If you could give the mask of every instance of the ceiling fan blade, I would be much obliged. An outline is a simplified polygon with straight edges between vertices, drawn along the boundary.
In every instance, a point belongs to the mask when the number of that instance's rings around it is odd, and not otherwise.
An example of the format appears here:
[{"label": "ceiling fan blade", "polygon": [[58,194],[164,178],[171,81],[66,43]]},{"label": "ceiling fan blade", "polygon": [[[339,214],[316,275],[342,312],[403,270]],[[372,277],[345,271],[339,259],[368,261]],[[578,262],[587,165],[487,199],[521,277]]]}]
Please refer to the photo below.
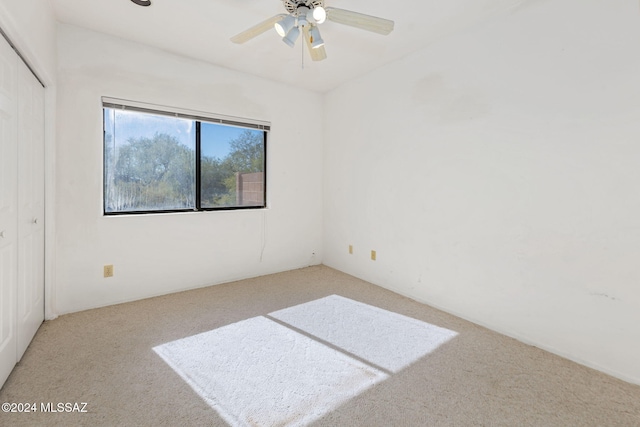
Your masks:
[{"label": "ceiling fan blade", "polygon": [[278,14],[232,37],[231,40],[234,43],[241,44],[246,42],[252,39],[274,27],[274,24],[278,22],[288,15],[284,14]]},{"label": "ceiling fan blade", "polygon": [[303,26],[303,36],[308,50],[312,60],[315,61],[321,61],[327,58],[326,49],[325,51],[324,45],[314,49],[311,45],[311,39],[308,26]]},{"label": "ceiling fan blade", "polygon": [[354,27],[384,35],[388,35],[394,28],[394,21],[347,10],[329,7],[326,10],[328,19],[334,22]]}]

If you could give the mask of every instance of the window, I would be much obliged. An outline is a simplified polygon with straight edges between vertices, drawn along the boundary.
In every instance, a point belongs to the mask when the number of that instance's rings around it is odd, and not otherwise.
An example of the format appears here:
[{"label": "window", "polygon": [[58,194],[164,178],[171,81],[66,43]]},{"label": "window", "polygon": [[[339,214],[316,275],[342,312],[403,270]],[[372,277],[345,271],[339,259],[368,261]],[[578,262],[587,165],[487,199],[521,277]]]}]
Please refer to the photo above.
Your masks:
[{"label": "window", "polygon": [[269,125],[261,123],[213,116],[196,115],[180,110],[168,111],[144,104],[120,101],[103,98],[104,142],[104,213],[108,215],[121,214],[266,208],[266,142]]}]

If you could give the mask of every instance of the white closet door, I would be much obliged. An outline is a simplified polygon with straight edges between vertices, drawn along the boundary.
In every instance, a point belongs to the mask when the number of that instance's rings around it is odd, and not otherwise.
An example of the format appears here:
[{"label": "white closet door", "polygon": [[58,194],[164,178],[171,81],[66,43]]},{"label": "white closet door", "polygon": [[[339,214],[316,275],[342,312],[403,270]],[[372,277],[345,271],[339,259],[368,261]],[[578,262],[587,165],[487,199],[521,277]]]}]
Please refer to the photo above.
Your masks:
[{"label": "white closet door", "polygon": [[0,387],[4,382],[16,363],[17,342],[16,337],[16,295],[17,273],[18,243],[17,222],[17,89],[17,77],[18,57],[5,40],[0,36]]},{"label": "white closet door", "polygon": [[17,332],[17,359],[19,361],[44,319],[44,108],[44,88],[21,60],[18,65],[18,240]]}]

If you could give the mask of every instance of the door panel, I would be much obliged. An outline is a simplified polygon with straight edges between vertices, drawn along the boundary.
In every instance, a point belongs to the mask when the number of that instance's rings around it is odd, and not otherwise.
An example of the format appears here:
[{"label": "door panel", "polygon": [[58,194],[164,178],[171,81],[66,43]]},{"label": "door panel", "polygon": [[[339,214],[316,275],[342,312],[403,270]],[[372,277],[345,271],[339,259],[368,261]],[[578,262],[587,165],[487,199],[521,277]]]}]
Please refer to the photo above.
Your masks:
[{"label": "door panel", "polygon": [[17,343],[16,336],[16,297],[18,244],[17,221],[17,78],[18,57],[5,40],[0,36],[0,387],[4,382],[14,367],[16,360]]},{"label": "door panel", "polygon": [[21,61],[18,65],[18,215],[18,242],[19,254],[18,259],[17,316],[18,320],[17,333],[17,360],[20,359],[44,319],[44,89],[26,66]]}]

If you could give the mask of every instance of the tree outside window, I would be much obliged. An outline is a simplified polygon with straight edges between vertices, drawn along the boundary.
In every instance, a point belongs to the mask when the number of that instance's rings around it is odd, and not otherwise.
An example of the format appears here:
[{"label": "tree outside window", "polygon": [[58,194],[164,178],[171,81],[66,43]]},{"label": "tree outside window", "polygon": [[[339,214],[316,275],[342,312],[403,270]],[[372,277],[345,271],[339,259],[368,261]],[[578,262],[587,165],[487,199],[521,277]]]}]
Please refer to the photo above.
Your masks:
[{"label": "tree outside window", "polygon": [[104,214],[186,211],[253,208],[265,208],[265,178],[266,130],[248,128],[166,115],[161,113],[113,108],[104,106]]}]

